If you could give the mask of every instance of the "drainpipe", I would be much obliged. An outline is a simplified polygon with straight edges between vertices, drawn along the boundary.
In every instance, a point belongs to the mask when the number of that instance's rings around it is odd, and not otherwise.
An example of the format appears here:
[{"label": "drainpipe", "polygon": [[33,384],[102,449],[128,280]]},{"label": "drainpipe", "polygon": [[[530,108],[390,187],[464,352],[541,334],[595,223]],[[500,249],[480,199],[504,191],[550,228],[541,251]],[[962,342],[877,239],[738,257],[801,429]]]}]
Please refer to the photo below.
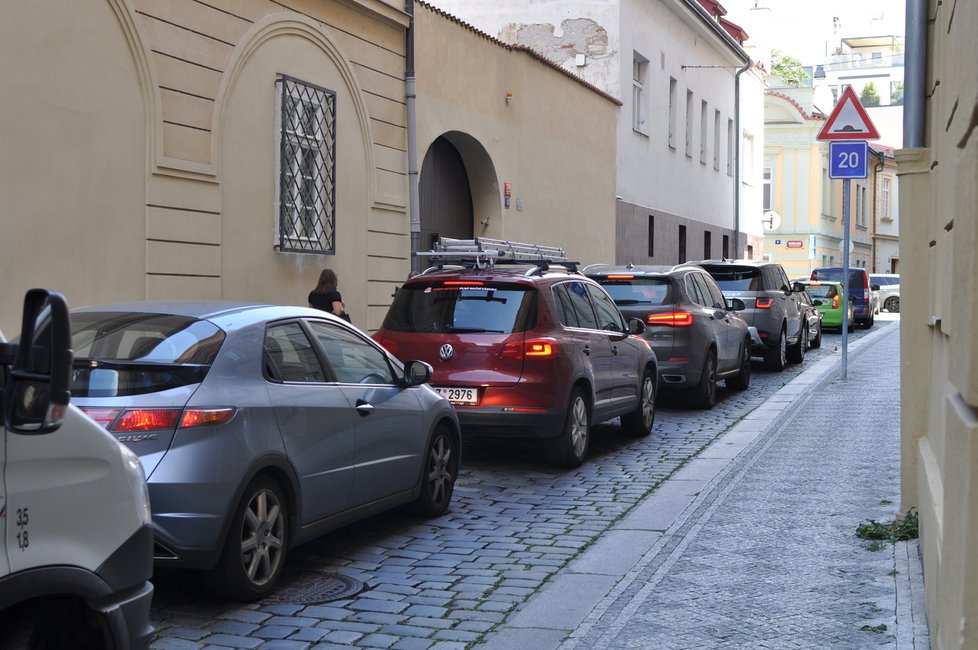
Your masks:
[{"label": "drainpipe", "polygon": [[420,234],[421,228],[419,198],[419,174],[417,157],[416,89],[414,48],[415,34],[414,0],[406,0],[405,9],[411,20],[406,31],[406,68],[405,72],[406,86],[406,104],[408,164],[411,272],[416,273],[420,271],[419,258],[415,255],[420,249]]},{"label": "drainpipe", "polygon": [[904,148],[924,147],[925,123],[926,118],[925,111],[927,50],[928,8],[928,0],[906,0],[905,90],[904,95]]},{"label": "drainpipe", "polygon": [[735,142],[733,207],[734,213],[733,259],[741,259],[739,242],[740,222],[740,197],[741,175],[741,136],[740,117],[741,113],[740,96],[740,76],[752,66],[749,58],[744,66],[736,72],[735,77],[734,138]]}]

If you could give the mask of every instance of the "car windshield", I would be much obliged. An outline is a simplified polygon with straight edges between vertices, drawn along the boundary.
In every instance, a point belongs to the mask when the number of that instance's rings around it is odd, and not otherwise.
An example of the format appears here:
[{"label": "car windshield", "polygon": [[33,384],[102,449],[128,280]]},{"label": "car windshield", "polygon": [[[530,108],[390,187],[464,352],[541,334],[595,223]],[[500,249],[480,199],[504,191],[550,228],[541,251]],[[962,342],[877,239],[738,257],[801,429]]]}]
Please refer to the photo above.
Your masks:
[{"label": "car windshield", "polygon": [[748,267],[704,266],[717,283],[722,291],[755,291],[760,290],[762,274],[760,268]]},{"label": "car windshield", "polygon": [[[812,274],[812,279],[817,280],[837,282],[841,284],[843,281],[844,273],[843,269],[815,269]],[[849,280],[849,287],[853,289],[865,289],[864,276],[862,271],[850,269]]]},{"label": "car windshield", "polygon": [[426,284],[410,284],[398,290],[384,323],[383,328],[393,331],[428,333],[508,333],[526,331],[536,325],[537,292],[529,287],[484,284],[480,282],[468,283],[458,280]]},{"label": "car windshield", "polygon": [[81,397],[108,397],[144,394],[201,382],[213,362],[225,338],[224,332],[212,323],[183,316],[147,313],[119,312],[85,312],[72,314],[72,344],[76,355],[71,387],[72,394]]},{"label": "car windshield", "polygon": [[811,284],[806,285],[806,289],[811,297],[817,299],[832,299],[837,295],[837,291],[835,285],[824,284],[816,285]]},{"label": "car windshield", "polygon": [[593,278],[602,285],[607,292],[617,304],[622,305],[640,304],[661,305],[672,302],[671,289],[671,284],[667,278],[647,278],[643,277],[625,278],[618,278],[597,276]]}]

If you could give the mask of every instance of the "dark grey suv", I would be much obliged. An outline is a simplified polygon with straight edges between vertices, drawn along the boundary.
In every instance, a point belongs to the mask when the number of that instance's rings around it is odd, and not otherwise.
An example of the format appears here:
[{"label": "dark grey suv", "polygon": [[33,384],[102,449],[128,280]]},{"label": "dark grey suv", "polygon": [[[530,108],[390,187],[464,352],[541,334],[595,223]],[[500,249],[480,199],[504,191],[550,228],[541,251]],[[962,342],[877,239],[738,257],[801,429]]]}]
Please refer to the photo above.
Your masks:
[{"label": "dark grey suv", "polygon": [[747,326],[735,309],[744,309],[742,300],[725,298],[716,283],[704,269],[696,265],[664,266],[609,266],[604,264],[587,266],[583,272],[603,286],[626,317],[638,317],[647,323],[643,336],[651,344],[658,360],[658,375],[660,388],[688,391],[695,405],[701,408],[711,408],[716,401],[716,382],[723,378],[728,388],[743,390],[749,387],[752,340]]},{"label": "dark grey suv", "polygon": [[755,354],[764,358],[765,367],[770,370],[782,371],[788,361],[801,364],[808,346],[808,328],[802,326],[802,309],[799,293],[793,290],[783,268],[779,263],[753,260],[708,260],[697,263],[714,278],[726,297],[742,299],[746,307],[740,314],[750,328],[754,342],[753,349]]}]

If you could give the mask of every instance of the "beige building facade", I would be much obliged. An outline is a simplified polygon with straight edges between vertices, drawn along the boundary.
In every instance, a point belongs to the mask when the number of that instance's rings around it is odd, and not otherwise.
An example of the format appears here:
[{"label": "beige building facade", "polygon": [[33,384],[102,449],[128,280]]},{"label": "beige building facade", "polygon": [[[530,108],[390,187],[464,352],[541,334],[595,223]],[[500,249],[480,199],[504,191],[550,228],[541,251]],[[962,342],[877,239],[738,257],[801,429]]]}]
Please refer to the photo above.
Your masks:
[{"label": "beige building facade", "polygon": [[[0,81],[5,90],[0,109],[0,194],[3,198],[0,244],[0,303],[17,306],[28,288],[42,285],[65,293],[71,306],[148,299],[226,299],[304,305],[323,267],[335,269],[353,322],[366,329],[379,328],[394,290],[411,270],[406,62],[410,18],[396,0],[110,0],[37,2],[16,0],[0,4]],[[471,188],[465,233],[560,245],[582,260],[609,260],[614,252],[614,220],[615,115],[620,103],[540,57],[499,43],[426,6],[417,4],[418,149],[423,158],[435,141],[452,146],[461,157],[420,172],[434,185],[453,187],[460,173]],[[19,331],[15,308],[0,313],[0,328],[10,336]]]},{"label": "beige building facade", "polygon": [[[978,25],[978,4],[930,0],[917,23],[926,29],[926,75],[922,143],[896,152],[900,179],[901,368],[902,418],[902,508],[918,507],[931,646],[940,649],[978,648],[978,482],[978,291],[975,284],[978,241],[978,80],[978,42],[973,38]],[[914,36],[910,29],[913,4],[908,2],[908,43]]]}]

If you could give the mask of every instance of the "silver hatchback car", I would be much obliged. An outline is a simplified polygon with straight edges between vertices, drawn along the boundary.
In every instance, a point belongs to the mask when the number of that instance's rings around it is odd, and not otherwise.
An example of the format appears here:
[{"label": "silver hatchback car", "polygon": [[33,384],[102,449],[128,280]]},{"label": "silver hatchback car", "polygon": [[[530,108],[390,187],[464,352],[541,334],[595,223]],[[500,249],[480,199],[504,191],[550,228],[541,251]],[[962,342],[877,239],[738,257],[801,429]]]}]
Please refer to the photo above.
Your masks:
[{"label": "silver hatchback car", "polygon": [[363,333],[332,315],[308,308],[221,302],[150,302],[79,308],[71,313],[75,363],[71,389],[73,401],[139,455],[147,476],[152,510],[156,564],[206,570],[205,582],[222,596],[251,601],[265,596],[279,579],[288,549],[335,528],[398,505],[412,503],[420,515],[437,516],[448,510],[459,468],[459,427],[453,406],[427,385],[432,369],[422,361],[399,362]]}]

